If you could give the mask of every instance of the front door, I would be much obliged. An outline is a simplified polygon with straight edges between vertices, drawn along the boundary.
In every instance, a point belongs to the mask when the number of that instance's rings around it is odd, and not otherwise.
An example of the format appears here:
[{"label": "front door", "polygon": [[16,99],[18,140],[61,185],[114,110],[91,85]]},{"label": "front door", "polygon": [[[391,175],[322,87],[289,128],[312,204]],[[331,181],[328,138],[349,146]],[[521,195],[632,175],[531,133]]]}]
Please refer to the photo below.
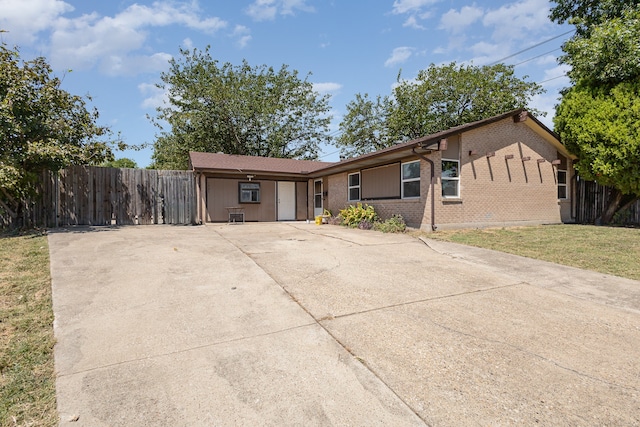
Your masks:
[{"label": "front door", "polygon": [[296,205],[295,182],[279,181],[277,184],[277,217],[279,221],[288,220],[295,220],[296,214]]},{"label": "front door", "polygon": [[323,214],[323,184],[322,179],[314,180],[314,216],[318,216]]}]

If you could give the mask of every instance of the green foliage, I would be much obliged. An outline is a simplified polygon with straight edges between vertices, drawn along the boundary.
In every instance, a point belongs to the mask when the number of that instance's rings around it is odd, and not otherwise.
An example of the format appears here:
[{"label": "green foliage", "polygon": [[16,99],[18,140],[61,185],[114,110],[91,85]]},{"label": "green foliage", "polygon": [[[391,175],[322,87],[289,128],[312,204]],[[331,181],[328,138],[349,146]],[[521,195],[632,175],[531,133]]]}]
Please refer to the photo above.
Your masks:
[{"label": "green foliage", "polygon": [[[533,96],[543,92],[542,86],[515,77],[513,67],[500,64],[489,66],[467,66],[451,64],[438,66],[432,64],[426,69],[420,71],[415,80],[400,80],[389,97],[377,97],[374,102],[366,95],[356,95],[356,99],[347,105],[347,113],[339,126],[343,133],[336,145],[340,147],[343,155],[348,156],[358,155],[391,146],[396,142],[416,138],[527,106]],[[531,109],[537,116],[545,113]]]},{"label": "green foliage", "polygon": [[355,205],[351,205],[344,209],[340,210],[338,217],[332,217],[329,221],[330,224],[339,225],[366,230],[374,230],[389,233],[405,232],[406,228],[405,221],[401,215],[394,215],[389,219],[382,221],[376,212],[373,206],[359,202]]},{"label": "green foliage", "polygon": [[561,62],[567,64],[572,67],[568,74],[574,82],[585,80],[591,81],[593,85],[603,84],[610,85],[640,77],[640,14],[640,10],[629,10],[619,17],[614,17],[592,28],[588,37],[577,35],[563,45],[563,49],[566,54],[561,58]]},{"label": "green foliage", "polygon": [[567,22],[576,26],[577,36],[589,38],[589,34],[593,28],[614,18],[623,16],[625,12],[637,9],[638,5],[637,0],[550,0],[557,5],[552,8],[549,16],[551,20],[560,24]]},{"label": "green foliage", "polygon": [[563,45],[564,55],[560,60],[572,67],[569,76],[575,86],[564,90],[562,100],[556,108],[555,129],[560,135],[562,142],[580,159],[575,167],[582,178],[593,180],[613,188],[607,205],[597,222],[606,224],[612,220],[618,208],[640,196],[640,174],[638,166],[640,159],[640,130],[638,126],[640,115],[640,6],[636,0],[553,0],[557,5],[552,8],[550,18],[560,23],[567,21],[576,26],[576,34]]},{"label": "green foliage", "polygon": [[212,58],[207,50],[181,50],[181,58],[170,60],[170,70],[161,75],[162,83],[158,86],[167,91],[170,105],[158,108],[156,117],[151,119],[161,132],[154,144],[154,168],[187,169],[189,151],[213,152],[270,157],[316,159],[320,143],[329,141],[330,108],[328,104],[328,95],[320,96],[307,79],[301,80],[297,71],[290,71],[285,64],[278,70],[265,66],[252,67],[245,60],[238,67],[229,63],[221,64]]},{"label": "green foliage", "polygon": [[109,134],[109,130],[96,124],[98,116],[97,110],[89,111],[83,98],[72,95],[60,88],[61,80],[52,75],[52,70],[44,58],[39,58],[29,61],[21,61],[18,49],[11,50],[2,42],[0,49],[0,187],[0,215],[18,216],[24,198],[34,191],[37,174],[45,169],[56,171],[72,164],[98,164],[111,156],[111,143],[99,140]]},{"label": "green foliage", "polygon": [[132,168],[134,169],[138,167],[137,163],[133,160],[129,158],[120,158],[112,160],[103,162],[100,166],[104,167],[119,168]]},{"label": "green foliage", "polygon": [[[538,84],[515,78],[513,66],[501,64],[480,67],[471,65],[465,66],[451,63],[448,65],[436,66],[432,64],[428,69],[420,71],[414,81],[403,80],[394,90],[395,105],[390,115],[388,123],[391,135],[395,140],[404,139],[413,139],[460,125],[494,116],[517,108],[526,107],[533,96],[542,93],[543,89]],[[543,116],[543,113],[531,109],[534,114]]]},{"label": "green foliage", "polygon": [[386,233],[402,233],[406,231],[406,224],[402,216],[397,214],[384,221],[375,223],[373,229],[379,231]]},{"label": "green foliage", "polygon": [[373,206],[358,202],[355,206],[351,205],[344,209],[340,210],[339,216],[342,218],[342,224],[348,227],[355,228],[360,226],[365,227],[367,223],[372,224],[379,218]]},{"label": "green foliage", "polygon": [[555,128],[564,143],[570,151],[577,155],[579,160],[575,166],[580,176],[585,179],[598,181],[600,184],[614,187],[624,194],[640,195],[640,82],[620,83],[610,90],[604,87],[574,86],[565,93],[554,117]]},{"label": "green foliage", "polygon": [[388,135],[386,124],[386,119],[391,107],[390,98],[378,96],[375,101],[370,99],[368,94],[356,94],[356,98],[348,103],[347,108],[347,112],[340,125],[341,134],[336,141],[336,146],[340,147],[342,156],[348,158],[353,157],[386,148],[389,144],[390,139]]}]

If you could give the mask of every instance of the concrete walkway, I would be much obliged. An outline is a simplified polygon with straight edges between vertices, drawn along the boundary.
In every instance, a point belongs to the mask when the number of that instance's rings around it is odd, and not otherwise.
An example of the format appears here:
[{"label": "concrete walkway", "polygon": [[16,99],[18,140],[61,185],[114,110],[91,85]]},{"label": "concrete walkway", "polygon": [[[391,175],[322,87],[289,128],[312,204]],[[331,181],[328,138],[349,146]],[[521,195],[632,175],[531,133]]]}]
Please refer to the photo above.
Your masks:
[{"label": "concrete walkway", "polygon": [[640,282],[452,244],[414,239],[410,237],[302,223],[188,226],[141,226],[121,228],[83,228],[49,233],[54,298],[58,408],[64,426],[407,425],[640,425]]}]

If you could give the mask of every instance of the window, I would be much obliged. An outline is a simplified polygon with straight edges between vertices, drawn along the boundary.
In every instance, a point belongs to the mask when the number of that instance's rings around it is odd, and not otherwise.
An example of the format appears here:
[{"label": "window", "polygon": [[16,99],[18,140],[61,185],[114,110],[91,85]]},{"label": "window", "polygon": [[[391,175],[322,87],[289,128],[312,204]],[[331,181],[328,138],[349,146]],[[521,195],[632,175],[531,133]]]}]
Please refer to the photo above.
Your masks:
[{"label": "window", "polygon": [[567,199],[567,171],[565,170],[557,170],[557,183],[558,195],[558,199]]},{"label": "window", "polygon": [[260,203],[260,183],[240,182],[239,185],[239,203]]},{"label": "window", "polygon": [[411,161],[413,162],[403,163],[401,168],[402,172],[402,198],[415,198],[420,197],[420,161]]},{"label": "window", "polygon": [[317,209],[321,209],[323,208],[322,191],[322,180],[316,180],[314,183],[314,208]]},{"label": "window", "polygon": [[402,176],[401,169],[401,163],[399,162],[366,169],[360,171],[360,194],[361,200],[373,200],[396,199],[401,198],[401,180]]},{"label": "window", "polygon": [[454,160],[442,159],[442,166],[441,181],[442,191],[442,196],[446,198],[459,198],[459,160]]},{"label": "window", "polygon": [[348,175],[348,201],[356,201],[360,200],[360,172],[354,173]]}]

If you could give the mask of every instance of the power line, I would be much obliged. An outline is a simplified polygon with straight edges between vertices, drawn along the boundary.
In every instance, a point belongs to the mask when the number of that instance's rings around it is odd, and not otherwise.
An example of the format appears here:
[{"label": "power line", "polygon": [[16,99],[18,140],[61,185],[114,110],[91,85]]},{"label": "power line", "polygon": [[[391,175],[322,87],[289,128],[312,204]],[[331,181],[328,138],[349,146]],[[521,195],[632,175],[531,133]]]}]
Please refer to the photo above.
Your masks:
[{"label": "power line", "polygon": [[514,67],[516,67],[525,63],[536,59],[546,55],[553,52],[561,49],[560,47],[549,51],[531,58],[527,59],[516,64],[514,64]]},{"label": "power line", "polygon": [[538,84],[546,83],[546,82],[554,80],[565,77],[567,76],[566,72],[565,74],[551,78],[548,79],[540,82]]},{"label": "power line", "polygon": [[566,35],[570,33],[575,32],[575,28],[564,33],[555,36],[524,49],[512,54],[491,63],[488,65],[494,65],[503,61],[535,48],[547,43],[551,41]]}]

